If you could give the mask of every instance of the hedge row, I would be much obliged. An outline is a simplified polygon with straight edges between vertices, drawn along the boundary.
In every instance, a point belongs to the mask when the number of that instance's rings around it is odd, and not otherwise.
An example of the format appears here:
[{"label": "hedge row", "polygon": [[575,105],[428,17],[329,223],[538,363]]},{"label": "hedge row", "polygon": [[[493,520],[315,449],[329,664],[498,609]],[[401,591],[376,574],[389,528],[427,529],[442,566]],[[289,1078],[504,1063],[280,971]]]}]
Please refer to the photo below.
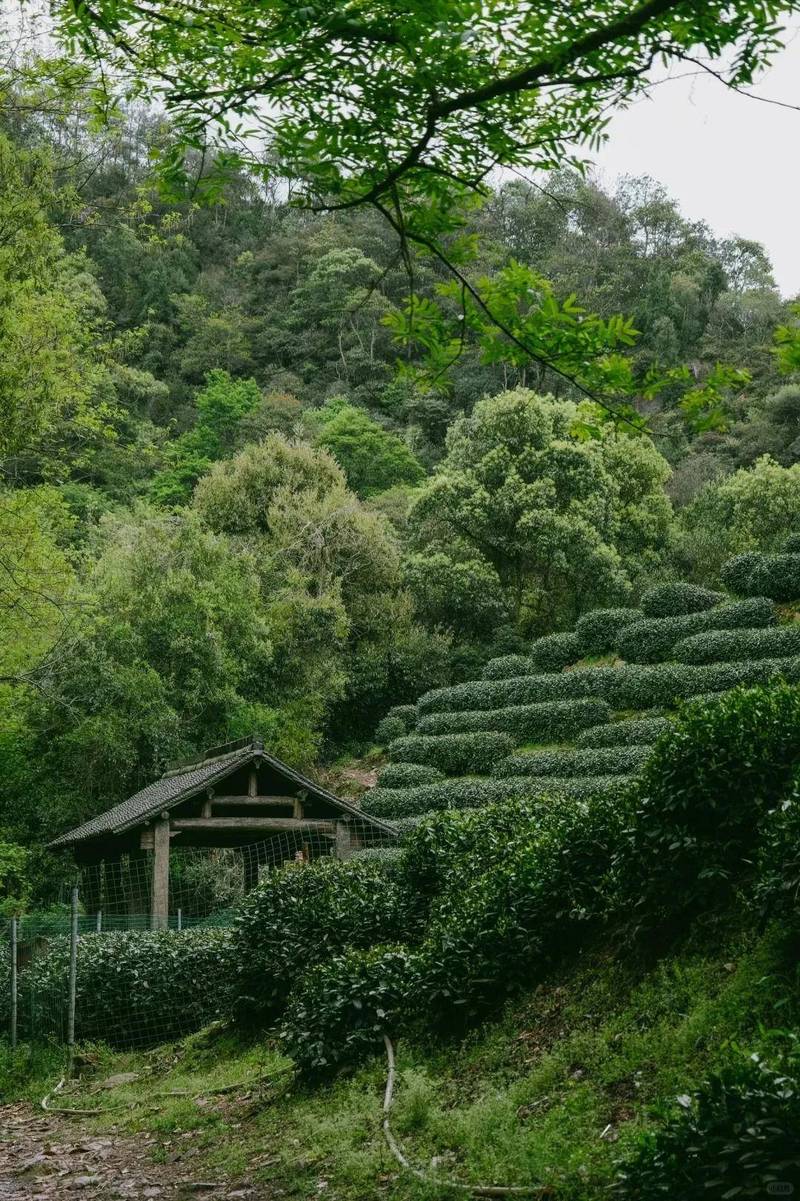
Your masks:
[{"label": "hedge row", "polygon": [[548,635],[535,641],[531,648],[531,659],[536,668],[543,673],[560,671],[577,660],[581,655],[579,642],[576,633],[566,632]]},{"label": "hedge row", "polygon": [[724,599],[723,594],[684,582],[676,582],[656,586],[645,592],[641,601],[641,607],[646,617],[669,617],[696,613],[712,608]]},{"label": "hedge row", "polygon": [[[726,630],[769,627],[775,620],[774,605],[764,596],[718,606],[713,609],[684,616],[646,620],[629,626],[619,635],[618,648],[622,657],[630,663],[658,663],[670,658],[676,644],[690,635],[707,630]],[[728,656],[729,660],[736,656]]]},{"label": "hedge row", "polygon": [[593,610],[580,618],[576,625],[575,632],[579,643],[581,656],[604,654],[616,650],[618,636],[625,627],[644,618],[643,610],[630,608],[610,608]]},{"label": "hedge row", "polygon": [[611,711],[607,703],[599,699],[590,698],[581,700],[546,702],[540,704],[511,706],[496,710],[470,710],[462,712],[433,713],[419,719],[419,734],[438,734],[480,730],[503,731],[529,741],[550,742],[572,739],[578,731],[609,721]]},{"label": "hedge row", "polygon": [[478,809],[489,803],[520,799],[530,799],[545,795],[567,795],[578,799],[611,790],[619,790],[624,782],[619,776],[598,776],[545,778],[539,779],[521,777],[502,779],[454,779],[438,784],[404,790],[375,788],[363,798],[362,807],[365,813],[392,821],[450,809]]},{"label": "hedge row", "polygon": [[794,655],[800,655],[800,624],[750,630],[706,632],[686,638],[677,643],[673,652],[675,659],[683,663],[701,664]]},{"label": "hedge row", "polygon": [[513,741],[508,734],[494,731],[477,731],[473,732],[443,734],[438,736],[412,735],[393,741],[387,750],[393,761],[433,766],[452,776],[489,773],[496,763],[513,749]]},{"label": "hedge row", "polygon": [[378,783],[381,787],[390,788],[406,788],[421,785],[436,783],[444,779],[444,773],[437,768],[426,764],[418,763],[390,763],[381,769],[378,775]]},{"label": "hedge row", "polygon": [[673,725],[672,720],[662,717],[637,718],[614,722],[585,730],[578,736],[577,743],[578,748],[600,748],[622,746],[650,746]]},{"label": "hedge row", "polygon": [[512,654],[490,660],[484,667],[482,673],[482,679],[489,681],[535,675],[539,674],[540,670],[529,655]]},{"label": "hedge row", "polygon": [[422,714],[478,709],[494,710],[509,706],[530,704],[542,701],[600,697],[615,709],[645,709],[666,705],[698,694],[724,691],[739,684],[758,684],[781,675],[791,682],[800,679],[800,657],[784,657],[763,660],[713,664],[700,666],[672,663],[651,666],[632,664],[616,667],[581,668],[567,673],[491,681],[475,681],[429,692],[419,700],[419,709]]},{"label": "hedge row", "polygon": [[647,759],[652,750],[650,746],[614,746],[606,748],[568,749],[512,755],[497,765],[496,774],[499,778],[518,777],[570,777],[620,775],[626,776],[636,772]]},{"label": "hedge row", "polygon": [[721,570],[722,579],[732,591],[743,596],[764,595],[780,603],[800,598],[800,553],[766,554],[747,552],[728,561]]},{"label": "hedge row", "polygon": [[[229,930],[195,929],[187,931],[128,931],[81,935],[77,952],[76,1034],[79,1041],[102,1041],[118,1048],[153,1045],[190,1034],[226,1012],[232,975],[231,938]],[[33,1023],[35,1029],[46,1030],[54,1015],[63,1013],[68,989],[69,961],[69,938],[53,938],[46,949],[20,977],[20,995],[33,997]]]},{"label": "hedge row", "polygon": [[385,717],[379,722],[375,732],[375,740],[378,745],[385,746],[391,741],[413,731],[416,719],[416,705],[407,705],[395,706],[389,710]]}]

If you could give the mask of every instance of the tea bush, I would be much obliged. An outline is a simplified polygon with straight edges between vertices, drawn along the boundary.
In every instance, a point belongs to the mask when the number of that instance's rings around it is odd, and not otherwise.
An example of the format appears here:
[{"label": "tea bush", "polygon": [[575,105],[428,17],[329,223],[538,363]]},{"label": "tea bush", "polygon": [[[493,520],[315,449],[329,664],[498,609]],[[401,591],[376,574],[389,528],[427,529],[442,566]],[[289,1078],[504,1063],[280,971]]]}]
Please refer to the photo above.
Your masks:
[{"label": "tea bush", "polygon": [[[229,1004],[232,961],[230,931],[198,928],[185,931],[126,931],[80,935],[77,951],[76,1036],[79,1041],[104,1041],[117,1048],[152,1045],[186,1035],[224,1014]],[[63,1012],[68,990],[70,946],[68,937],[52,938],[45,952],[37,956],[32,965],[20,975],[20,992],[33,997],[33,1026],[44,1030],[53,1013]]]},{"label": "tea bush", "polygon": [[800,532],[789,535],[783,543],[782,550],[783,552],[789,554],[800,554]]},{"label": "tea bush", "polygon": [[499,763],[496,769],[496,775],[501,778],[521,776],[540,777],[566,777],[624,775],[635,773],[644,763],[651,751],[651,747],[627,745],[596,749],[540,751],[527,754],[512,755]]},{"label": "tea bush", "polygon": [[595,609],[578,619],[575,629],[581,656],[600,655],[617,650],[617,640],[621,630],[627,626],[644,618],[643,610],[630,608]]},{"label": "tea bush", "polygon": [[478,808],[490,803],[555,794],[582,797],[598,792],[608,792],[620,789],[620,777],[610,776],[542,778],[510,777],[506,779],[453,779],[440,784],[402,790],[375,788],[364,797],[361,805],[365,813],[391,821],[451,809]]},{"label": "tea bush", "polygon": [[585,730],[578,736],[577,743],[578,748],[598,748],[620,746],[649,746],[655,743],[659,737],[671,727],[673,721],[664,717],[652,717],[650,718],[635,718],[614,722]]},{"label": "tea bush", "polygon": [[775,912],[791,917],[796,914],[800,895],[800,767],[799,765],[786,793],[764,819],[760,832],[755,875],[755,900],[761,909],[770,913]]},{"label": "tea bush", "polygon": [[693,1095],[679,1098],[679,1109],[659,1128],[644,1135],[637,1150],[620,1166],[615,1195],[637,1201],[665,1198],[671,1201],[720,1201],[724,1198],[786,1196],[800,1188],[800,1079],[796,1060],[774,1069],[754,1056],[732,1063],[706,1081]]},{"label": "tea bush", "polygon": [[402,705],[392,707],[378,725],[375,732],[375,740],[378,745],[385,746],[394,739],[409,733],[413,730],[416,720],[416,705]]},{"label": "tea bush", "polygon": [[410,763],[389,763],[378,772],[378,786],[385,788],[407,788],[427,784],[436,783],[445,779],[444,773],[437,768],[426,764]]},{"label": "tea bush", "polygon": [[[727,604],[705,611],[680,617],[650,619],[628,626],[619,636],[618,649],[623,658],[632,663],[657,663],[671,658],[676,644],[688,636],[704,630],[727,630],[768,627],[775,623],[774,605],[768,598],[759,597]],[[728,662],[737,657],[729,655]]]},{"label": "tea bush", "polygon": [[532,645],[530,657],[537,669],[543,673],[560,671],[580,657],[580,649],[577,636],[573,633],[554,633],[538,639]]},{"label": "tea bush", "polygon": [[787,792],[796,768],[800,743],[800,687],[783,684],[767,688],[738,688],[713,701],[686,706],[673,728],[659,740],[638,781],[636,812],[631,845],[620,852],[627,860],[632,902],[654,917],[693,907],[709,908],[751,870],[760,822]]},{"label": "tea bush", "polygon": [[761,595],[769,597],[778,602],[786,602],[800,598],[800,553],[766,554],[755,552],[747,552],[728,561],[721,570],[721,576],[728,587],[737,594],[745,596]]},{"label": "tea bush", "polygon": [[800,655],[800,623],[764,629],[706,632],[683,639],[674,646],[673,654],[675,659],[684,663],[700,664],[723,661],[752,660],[781,656]]},{"label": "tea bush", "polygon": [[344,1065],[357,1062],[383,1048],[383,1032],[392,1033],[406,1023],[420,992],[418,978],[416,954],[401,945],[379,945],[366,950],[353,950],[335,956],[304,974],[289,999],[281,1033],[284,1049],[305,1077],[325,1075]]},{"label": "tea bush", "polygon": [[486,680],[503,679],[538,674],[540,670],[529,656],[517,654],[511,654],[490,660],[484,667],[482,673],[482,678]]},{"label": "tea bush", "polygon": [[297,977],[312,965],[350,947],[363,947],[397,938],[406,925],[403,897],[381,863],[362,858],[344,862],[325,857],[310,864],[291,863],[268,873],[237,908],[232,941],[233,960],[234,1015],[241,1024],[264,1024],[280,1012]]},{"label": "tea bush", "polygon": [[668,617],[691,614],[712,608],[725,599],[723,594],[685,582],[674,582],[655,586],[644,593],[641,600],[641,608],[647,618]]},{"label": "tea bush", "polygon": [[495,710],[480,710],[429,714],[419,719],[418,733],[437,734],[473,730],[492,730],[508,732],[519,740],[550,742],[570,739],[579,731],[589,726],[598,725],[610,719],[611,711],[605,700],[588,699],[513,706]]},{"label": "tea bush", "polygon": [[388,748],[389,756],[396,762],[419,763],[435,767],[452,776],[489,773],[496,762],[510,752],[514,743],[507,733],[489,731],[443,734],[438,736],[412,735],[393,741]]}]

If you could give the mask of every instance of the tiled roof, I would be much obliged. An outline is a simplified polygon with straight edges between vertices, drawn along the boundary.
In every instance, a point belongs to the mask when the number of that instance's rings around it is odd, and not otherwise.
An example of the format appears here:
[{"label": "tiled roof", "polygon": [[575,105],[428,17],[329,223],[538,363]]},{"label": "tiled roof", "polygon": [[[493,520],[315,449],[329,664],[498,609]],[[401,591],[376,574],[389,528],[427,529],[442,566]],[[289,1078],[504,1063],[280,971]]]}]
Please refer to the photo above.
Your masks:
[{"label": "tiled roof", "polygon": [[395,834],[392,826],[365,814],[356,806],[337,797],[300,773],[266,753],[260,740],[255,739],[228,752],[169,773],[124,801],[52,841],[49,845],[54,848],[72,845],[103,834],[118,834],[150,820],[164,809],[190,797],[228,775],[257,756],[279,771],[296,786],[350,814],[388,833]]}]

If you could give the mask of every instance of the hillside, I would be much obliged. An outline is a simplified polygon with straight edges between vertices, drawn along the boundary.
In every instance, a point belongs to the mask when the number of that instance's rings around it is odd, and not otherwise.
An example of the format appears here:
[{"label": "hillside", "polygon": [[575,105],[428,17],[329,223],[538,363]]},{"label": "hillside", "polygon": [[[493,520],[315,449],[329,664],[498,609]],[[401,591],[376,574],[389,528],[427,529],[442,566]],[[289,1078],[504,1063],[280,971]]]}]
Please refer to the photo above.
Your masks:
[{"label": "hillside", "polygon": [[512,655],[489,660],[480,679],[425,693],[414,706],[395,707],[378,727],[377,740],[387,742],[390,764],[379,773],[378,785],[363,798],[365,812],[398,822],[401,829],[413,828],[426,814],[445,809],[472,808],[497,800],[560,794],[580,798],[601,792],[618,793],[646,762],[653,745],[668,727],[680,702],[778,678],[800,681],[800,626],[793,603],[800,594],[800,557],[793,537],[782,555],[739,555],[723,566],[722,576],[732,592],[728,595],[688,584],[666,584],[651,589],[642,596],[641,608],[594,609],[580,619],[572,632],[549,635],[534,641],[528,655]]}]

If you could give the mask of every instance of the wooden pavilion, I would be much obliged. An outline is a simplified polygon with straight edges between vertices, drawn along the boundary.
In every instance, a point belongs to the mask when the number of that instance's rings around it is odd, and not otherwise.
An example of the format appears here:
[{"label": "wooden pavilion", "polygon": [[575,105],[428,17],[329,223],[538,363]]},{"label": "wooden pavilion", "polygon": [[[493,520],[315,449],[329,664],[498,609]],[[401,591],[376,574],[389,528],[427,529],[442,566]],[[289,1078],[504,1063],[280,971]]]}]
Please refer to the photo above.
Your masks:
[{"label": "wooden pavilion", "polygon": [[133,912],[148,906],[153,928],[164,928],[169,922],[170,846],[249,849],[256,843],[267,851],[259,854],[243,854],[245,890],[256,886],[260,864],[327,854],[346,860],[358,848],[390,844],[397,836],[393,826],[367,815],[351,802],[340,799],[309,778],[267,753],[260,738],[254,737],[210,749],[200,759],[168,769],[162,777],[133,796],[54,840],[49,846],[54,849],[71,847],[79,865],[119,864],[123,858],[144,854],[152,858],[150,896],[133,899]]}]

